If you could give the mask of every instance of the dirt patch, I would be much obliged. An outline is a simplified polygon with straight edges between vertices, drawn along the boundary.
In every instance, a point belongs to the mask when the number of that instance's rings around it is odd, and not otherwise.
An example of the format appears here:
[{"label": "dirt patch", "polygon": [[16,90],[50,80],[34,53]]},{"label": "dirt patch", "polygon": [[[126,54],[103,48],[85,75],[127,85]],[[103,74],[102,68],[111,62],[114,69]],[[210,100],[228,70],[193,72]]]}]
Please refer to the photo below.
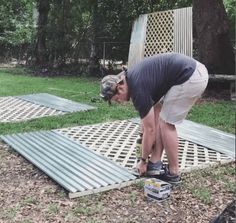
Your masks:
[{"label": "dirt patch", "polygon": [[163,203],[148,202],[144,196],[142,183],[118,190],[114,190],[106,192],[74,199],[69,199],[65,190],[59,186],[42,172],[18,154],[11,150],[4,144],[0,144],[0,222],[7,223],[17,222],[26,223],[34,222],[41,223],[49,222],[94,223],[129,223],[140,222],[144,223],[149,222],[160,222],[201,223],[206,222],[215,217],[224,210],[227,205],[232,202],[234,195],[235,182],[234,181],[235,172],[234,163],[184,175],[184,181],[182,186],[171,191],[171,198]]}]

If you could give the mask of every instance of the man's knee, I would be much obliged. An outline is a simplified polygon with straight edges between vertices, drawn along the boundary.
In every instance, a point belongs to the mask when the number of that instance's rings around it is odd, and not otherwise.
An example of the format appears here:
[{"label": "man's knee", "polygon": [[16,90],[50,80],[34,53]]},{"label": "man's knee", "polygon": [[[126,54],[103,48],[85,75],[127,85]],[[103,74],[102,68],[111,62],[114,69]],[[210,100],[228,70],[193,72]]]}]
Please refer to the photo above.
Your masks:
[{"label": "man's knee", "polygon": [[162,106],[162,104],[158,102],[158,104],[157,102],[154,106],[154,110],[155,114],[158,113],[159,114],[161,110]]},{"label": "man's knee", "polygon": [[161,130],[168,129],[175,129],[175,125],[171,123],[169,123],[165,121],[160,117],[159,116],[159,121]]}]

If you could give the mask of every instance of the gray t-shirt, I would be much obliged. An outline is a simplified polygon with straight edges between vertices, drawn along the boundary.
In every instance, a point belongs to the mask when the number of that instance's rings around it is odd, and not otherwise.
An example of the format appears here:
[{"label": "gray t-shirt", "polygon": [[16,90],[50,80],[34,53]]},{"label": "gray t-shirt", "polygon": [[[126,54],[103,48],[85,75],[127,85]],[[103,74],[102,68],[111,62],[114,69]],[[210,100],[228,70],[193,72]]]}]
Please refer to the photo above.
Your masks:
[{"label": "gray t-shirt", "polygon": [[129,69],[127,73],[127,81],[131,98],[136,109],[139,113],[141,118],[144,118],[148,113],[153,105],[159,101],[167,92],[172,86],[181,84],[188,80],[194,71],[196,67],[196,60],[193,59],[182,54],[174,53],[165,53],[146,58],[138,64]]}]

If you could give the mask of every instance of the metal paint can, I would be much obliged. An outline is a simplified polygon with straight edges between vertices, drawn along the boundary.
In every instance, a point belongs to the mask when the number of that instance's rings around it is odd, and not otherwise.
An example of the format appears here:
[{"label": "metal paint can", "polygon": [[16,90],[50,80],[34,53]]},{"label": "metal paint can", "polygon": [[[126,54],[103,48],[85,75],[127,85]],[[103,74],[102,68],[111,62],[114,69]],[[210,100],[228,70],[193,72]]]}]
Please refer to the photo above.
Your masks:
[{"label": "metal paint can", "polygon": [[155,178],[150,178],[146,180],[145,179],[144,192],[144,193],[147,199],[153,201],[161,202],[169,198],[170,196],[171,188],[171,184],[168,183]]}]

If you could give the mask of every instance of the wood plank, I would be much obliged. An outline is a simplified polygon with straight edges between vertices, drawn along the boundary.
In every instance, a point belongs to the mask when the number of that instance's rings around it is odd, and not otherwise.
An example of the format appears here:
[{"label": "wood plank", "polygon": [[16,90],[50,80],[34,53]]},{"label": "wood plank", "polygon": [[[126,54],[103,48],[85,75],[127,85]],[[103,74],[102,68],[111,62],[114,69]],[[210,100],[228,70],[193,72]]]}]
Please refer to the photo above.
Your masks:
[{"label": "wood plank", "polygon": [[221,81],[235,81],[236,79],[236,75],[232,75],[218,74],[209,74],[209,78],[210,80]]},{"label": "wood plank", "polygon": [[103,192],[114,189],[120,189],[124,187],[126,187],[139,182],[143,180],[143,178],[141,178],[139,179],[133,180],[125,182],[120,183],[118,184],[110,185],[108,186],[95,189],[89,190],[78,192],[73,193],[69,193],[69,198],[75,198],[87,195]]}]

